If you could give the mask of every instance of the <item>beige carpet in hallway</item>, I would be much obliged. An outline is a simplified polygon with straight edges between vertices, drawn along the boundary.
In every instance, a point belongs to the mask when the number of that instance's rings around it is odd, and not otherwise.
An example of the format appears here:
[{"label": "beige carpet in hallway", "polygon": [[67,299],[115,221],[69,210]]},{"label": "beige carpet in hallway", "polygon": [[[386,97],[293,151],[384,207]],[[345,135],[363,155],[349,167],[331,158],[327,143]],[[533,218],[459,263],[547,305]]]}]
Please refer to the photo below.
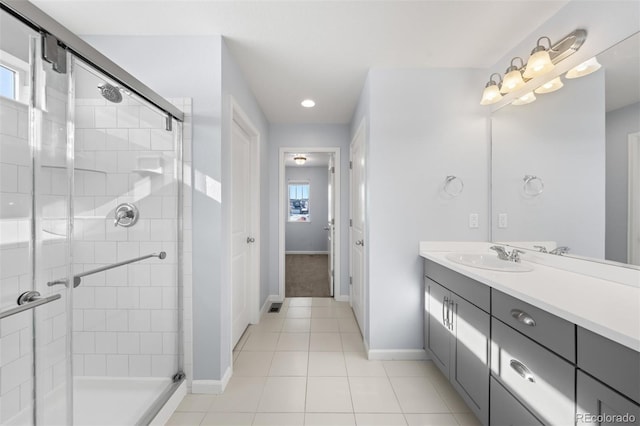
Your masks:
[{"label": "beige carpet in hallway", "polygon": [[329,283],[328,262],[328,255],[324,254],[314,254],[310,255],[300,254],[287,254],[285,260],[285,293],[286,297],[330,297]]}]

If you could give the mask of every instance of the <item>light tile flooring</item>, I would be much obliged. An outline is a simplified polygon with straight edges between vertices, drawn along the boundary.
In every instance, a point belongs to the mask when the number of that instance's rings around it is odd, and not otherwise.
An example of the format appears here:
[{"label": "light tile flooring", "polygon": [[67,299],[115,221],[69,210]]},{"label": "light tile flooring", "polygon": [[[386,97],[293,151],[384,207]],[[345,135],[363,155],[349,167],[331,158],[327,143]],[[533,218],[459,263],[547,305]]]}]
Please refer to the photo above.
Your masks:
[{"label": "light tile flooring", "polygon": [[258,325],[251,325],[234,350],[234,373],[224,393],[220,395],[187,395],[166,425],[244,425],[311,426],[384,425],[388,426],[415,425],[478,425],[477,421],[468,408],[434,364],[429,361],[370,361],[366,359],[362,338],[349,305],[326,298],[287,298],[280,313],[266,313]]}]

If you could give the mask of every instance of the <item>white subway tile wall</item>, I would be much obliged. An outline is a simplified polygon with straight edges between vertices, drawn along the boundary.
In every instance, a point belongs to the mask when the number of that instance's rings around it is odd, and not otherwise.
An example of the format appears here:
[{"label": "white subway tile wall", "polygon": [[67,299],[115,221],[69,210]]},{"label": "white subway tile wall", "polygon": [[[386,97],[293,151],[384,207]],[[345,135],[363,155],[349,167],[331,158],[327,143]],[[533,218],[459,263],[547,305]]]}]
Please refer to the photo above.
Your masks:
[{"label": "white subway tile wall", "polygon": [[[88,169],[75,174],[75,188],[74,269],[75,273],[161,251],[168,252],[165,260],[153,258],[82,278],[82,284],[74,290],[74,374],[88,376],[169,377],[178,371],[178,191],[177,160],[173,132],[165,130],[165,116],[127,97],[118,105],[92,99],[76,99],[76,167]],[[138,209],[141,217],[133,227],[114,226],[115,207],[124,202],[133,203]],[[175,99],[173,103],[188,114],[183,133],[185,173],[190,173],[190,99]],[[191,282],[191,250],[190,237],[185,249],[183,282]],[[191,218],[185,215],[182,226],[190,232]],[[191,187],[184,184],[185,196]],[[191,314],[185,310],[185,320]]]}]

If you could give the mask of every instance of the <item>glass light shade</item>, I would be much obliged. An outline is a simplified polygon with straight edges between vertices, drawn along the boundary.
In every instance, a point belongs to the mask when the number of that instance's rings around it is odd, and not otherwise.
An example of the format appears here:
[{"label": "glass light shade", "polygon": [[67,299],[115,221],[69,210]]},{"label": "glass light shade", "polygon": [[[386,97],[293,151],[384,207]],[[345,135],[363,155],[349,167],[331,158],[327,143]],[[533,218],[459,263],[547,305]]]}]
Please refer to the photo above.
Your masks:
[{"label": "glass light shade", "polygon": [[517,90],[525,84],[520,71],[516,69],[509,72],[505,75],[500,91],[503,95],[511,92]]},{"label": "glass light shade", "polygon": [[488,105],[493,104],[499,101],[502,97],[499,89],[497,84],[492,84],[494,85],[489,85],[485,88],[483,92],[482,97],[480,104],[483,105]]},{"label": "glass light shade", "polygon": [[556,77],[558,78],[553,79],[534,90],[535,93],[540,94],[550,93],[560,89],[564,85],[561,80],[560,77]]},{"label": "glass light shade", "polygon": [[527,63],[526,69],[523,74],[524,78],[531,79],[544,74],[552,70],[555,66],[551,61],[548,51],[544,50],[539,50],[531,55]]},{"label": "glass light shade", "polygon": [[529,92],[513,101],[512,104],[518,106],[528,104],[533,102],[537,99],[536,98],[533,92]]},{"label": "glass light shade", "polygon": [[596,71],[601,68],[601,64],[598,63],[597,59],[594,57],[579,65],[570,70],[566,73],[565,77],[570,79],[577,78],[588,75]]},{"label": "glass light shade", "polygon": [[295,157],[294,158],[294,162],[298,165],[303,165],[306,161],[307,160],[306,157],[302,156],[297,156]]}]

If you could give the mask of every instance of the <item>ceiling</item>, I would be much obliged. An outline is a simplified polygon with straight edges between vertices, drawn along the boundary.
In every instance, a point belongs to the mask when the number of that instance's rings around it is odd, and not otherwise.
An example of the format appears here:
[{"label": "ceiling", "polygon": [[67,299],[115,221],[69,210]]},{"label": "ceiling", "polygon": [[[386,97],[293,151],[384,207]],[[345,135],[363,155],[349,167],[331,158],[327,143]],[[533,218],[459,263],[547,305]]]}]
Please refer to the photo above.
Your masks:
[{"label": "ceiling", "polygon": [[[414,68],[418,67],[439,68],[453,67],[488,68],[565,5],[570,0],[472,0],[468,1],[332,0],[245,1],[187,0],[32,0],[32,2],[75,33],[82,35],[207,35],[222,34],[268,119],[272,123],[349,123],[370,67]],[[301,108],[300,103],[304,98],[313,98],[316,102],[316,108]]]}]

